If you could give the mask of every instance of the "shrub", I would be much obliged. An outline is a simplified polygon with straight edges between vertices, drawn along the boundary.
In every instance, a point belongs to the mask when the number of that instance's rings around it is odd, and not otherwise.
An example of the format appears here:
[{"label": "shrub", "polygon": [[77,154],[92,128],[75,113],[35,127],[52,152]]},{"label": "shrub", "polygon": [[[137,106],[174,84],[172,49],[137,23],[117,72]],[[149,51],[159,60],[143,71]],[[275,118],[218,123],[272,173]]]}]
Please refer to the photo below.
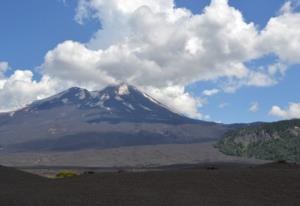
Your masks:
[{"label": "shrub", "polygon": [[275,163],[282,164],[287,164],[287,161],[285,160],[279,160]]},{"label": "shrub", "polygon": [[70,171],[64,171],[60,172],[56,174],[56,178],[62,178],[73,177],[78,176],[78,174],[74,172]]},{"label": "shrub", "polygon": [[215,166],[209,166],[205,169],[210,170],[217,170],[219,169]]},{"label": "shrub", "polygon": [[82,174],[85,175],[92,175],[96,173],[93,171],[86,171]]}]

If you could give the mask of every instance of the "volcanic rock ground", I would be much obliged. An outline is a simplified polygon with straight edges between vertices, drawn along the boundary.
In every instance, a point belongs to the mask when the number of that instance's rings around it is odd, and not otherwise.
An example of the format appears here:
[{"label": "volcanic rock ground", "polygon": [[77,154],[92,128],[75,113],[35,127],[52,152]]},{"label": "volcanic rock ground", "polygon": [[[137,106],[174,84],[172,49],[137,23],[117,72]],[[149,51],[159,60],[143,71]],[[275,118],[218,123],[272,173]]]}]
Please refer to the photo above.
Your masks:
[{"label": "volcanic rock ground", "polygon": [[197,167],[189,169],[176,169],[162,171],[142,172],[135,173],[131,172],[117,172],[82,175],[74,178],[56,179],[48,179],[8,168],[0,167],[0,205],[7,206],[124,206],[239,206],[300,206],[300,170],[298,166],[285,164],[268,164],[270,165],[257,166],[253,167],[247,166],[231,166],[229,167],[218,165],[214,168]]},{"label": "volcanic rock ground", "polygon": [[146,146],[124,147],[100,150],[84,150],[65,152],[28,152],[12,153],[0,152],[0,165],[16,167],[33,166],[48,166],[50,167],[57,166],[100,167],[145,167],[162,166],[178,164],[199,164],[213,162],[241,163],[246,164],[259,164],[266,163],[266,161],[246,158],[227,156],[218,151],[214,146],[215,142],[207,142],[209,143],[189,144],[150,145]]}]

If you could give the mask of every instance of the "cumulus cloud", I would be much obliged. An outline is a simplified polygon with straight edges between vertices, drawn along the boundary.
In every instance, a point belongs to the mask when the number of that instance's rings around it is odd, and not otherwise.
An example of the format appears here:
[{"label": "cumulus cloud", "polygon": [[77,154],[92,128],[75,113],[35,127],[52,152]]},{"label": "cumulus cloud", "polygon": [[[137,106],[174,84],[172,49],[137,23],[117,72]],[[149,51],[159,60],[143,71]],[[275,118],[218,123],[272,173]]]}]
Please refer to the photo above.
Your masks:
[{"label": "cumulus cloud", "polygon": [[291,64],[300,64],[300,29],[298,25],[300,25],[300,13],[288,12],[276,17],[271,18],[268,23],[266,27],[262,32],[259,40],[261,43],[261,49],[266,53],[275,53],[283,62],[287,62]]},{"label": "cumulus cloud", "polygon": [[[250,59],[255,56],[254,44],[257,32],[253,23],[247,24],[239,11],[229,6],[225,0],[218,0],[212,1],[211,5],[205,9],[204,13],[200,15],[192,15],[190,11],[174,7],[174,2],[158,0],[148,1],[129,1],[133,3],[121,3],[117,0],[111,2],[99,0],[89,1],[81,0],[78,10],[77,19],[82,19],[94,10],[104,28],[100,30],[101,36],[95,35],[87,45],[68,41],[61,44],[47,55],[45,69],[55,73],[66,66],[64,63],[73,60],[74,55],[83,55],[95,64],[80,67],[89,67],[90,71],[101,71],[103,77],[106,76],[110,81],[119,80],[131,82],[135,84],[145,84],[160,87],[170,83],[178,85],[186,85],[193,82],[203,80],[211,80],[226,76],[239,78],[247,75],[247,68],[243,66],[241,62]],[[122,27],[118,21],[110,22],[112,17],[122,20],[126,28],[125,36]],[[112,39],[114,34],[123,33],[114,40],[107,40],[102,37],[105,32],[109,33],[104,35]],[[117,25],[115,29],[105,27],[107,25]],[[79,72],[80,66],[76,66],[75,70]],[[86,60],[81,58],[75,62]],[[93,72],[89,77],[95,77]],[[70,55],[64,54],[71,51]],[[86,68],[81,68],[83,73]],[[71,74],[69,78],[75,78]],[[60,67],[59,63],[63,63]]]},{"label": "cumulus cloud", "polygon": [[[215,80],[221,77],[230,77],[241,78],[247,76],[248,70],[242,62],[258,56],[254,46],[257,32],[254,24],[245,22],[240,12],[229,5],[226,0],[215,0],[206,8],[202,14],[194,15],[188,10],[175,7],[174,1],[156,0],[149,1],[144,0],[126,1],[112,0],[114,1],[94,0],[90,1],[80,0],[77,11],[76,20],[81,23],[87,18],[97,18],[101,21],[102,27],[86,45],[71,41],[66,41],[47,53],[43,66],[44,72],[49,76],[80,84],[88,84],[93,87],[105,85],[109,83],[126,82],[143,87],[152,87],[162,92],[159,96],[157,91],[154,94],[156,98],[160,96],[173,85],[173,89],[182,88],[191,83],[204,80]],[[168,105],[180,111],[186,109],[182,112],[194,117],[199,105],[198,100],[185,92],[180,93],[177,98],[181,100],[182,96],[190,96],[184,101],[185,107],[173,101],[169,101]],[[164,94],[165,99],[169,98]]]},{"label": "cumulus cloud", "polygon": [[280,12],[281,14],[290,13],[292,10],[292,2],[290,1],[286,1],[288,2],[285,2],[283,6],[280,8]]},{"label": "cumulus cloud", "polygon": [[33,80],[33,73],[28,70],[16,70],[10,77],[0,80],[0,111],[3,112],[8,111],[15,110],[23,106],[32,101],[44,98],[54,93],[57,89],[58,84],[49,78],[50,77],[45,76],[38,82]]},{"label": "cumulus cloud", "polygon": [[9,66],[8,62],[1,62],[0,60],[0,79],[2,77],[3,78],[4,77],[4,73],[9,67]]},{"label": "cumulus cloud", "polygon": [[273,106],[269,113],[270,115],[278,117],[283,119],[287,119],[300,118],[300,103],[290,103],[288,107],[289,108],[284,109],[279,106]]},{"label": "cumulus cloud", "polygon": [[196,98],[185,92],[184,87],[176,86],[171,86],[160,89],[153,87],[148,87],[144,88],[144,91],[158,100],[164,104],[169,106],[172,109],[177,112],[188,115],[193,118],[205,119],[209,119],[210,118],[206,115],[199,113],[198,108],[204,106],[202,105],[206,103],[204,99]]},{"label": "cumulus cloud", "polygon": [[268,73],[272,76],[273,76],[279,73],[280,75],[284,75],[286,71],[288,68],[286,64],[280,63],[274,63],[276,64],[269,65],[268,68]]},{"label": "cumulus cloud", "polygon": [[273,85],[277,83],[276,80],[273,79],[271,75],[270,77],[267,73],[259,72],[249,72],[249,74],[247,78],[246,85],[251,86],[257,86],[262,87],[269,86]]},{"label": "cumulus cloud", "polygon": [[300,1],[298,0],[289,0],[291,1],[286,1],[280,9],[279,11],[281,14],[292,13],[296,8],[300,6]]},{"label": "cumulus cloud", "polygon": [[249,109],[249,111],[254,113],[258,112],[259,108],[259,103],[258,102],[255,102],[251,103],[251,105]]},{"label": "cumulus cloud", "polygon": [[208,96],[213,96],[219,93],[220,92],[219,89],[212,89],[210,90],[205,90],[203,91],[203,95]]},{"label": "cumulus cloud", "polygon": [[278,73],[278,69],[277,67],[273,69],[271,69],[267,72],[268,71],[248,71],[246,76],[242,78],[229,78],[224,82],[222,87],[224,92],[228,93],[232,93],[236,92],[239,88],[246,86],[250,87],[267,87],[272,86],[278,83],[274,75]]},{"label": "cumulus cloud", "polygon": [[221,103],[217,106],[221,109],[225,109],[224,108],[229,106],[229,103],[225,102]]},{"label": "cumulus cloud", "polygon": [[[101,27],[87,43],[68,41],[63,42],[47,53],[42,68],[43,79],[36,82],[31,79],[31,87],[38,88],[45,87],[44,96],[51,93],[45,84],[49,84],[56,91],[72,86],[80,86],[90,89],[100,89],[106,85],[122,82],[127,82],[142,88],[146,88],[149,93],[175,110],[193,117],[205,117],[197,111],[203,102],[184,91],[184,87],[194,82],[227,79],[223,90],[232,92],[243,86],[271,86],[277,83],[276,73],[284,73],[289,64],[300,63],[300,28],[295,25],[300,25],[300,14],[293,10],[293,4],[284,6],[280,15],[271,18],[266,27],[260,31],[254,23],[245,21],[241,12],[228,4],[228,0],[214,0],[199,14],[194,14],[185,8],[177,8],[173,0],[79,0],[75,18],[77,22],[81,23],[90,18],[95,18],[101,23]],[[261,71],[248,68],[245,63],[269,54],[276,54],[279,58],[277,63],[270,66]],[[25,94],[26,100],[13,100],[21,103],[30,101]],[[37,93],[32,92],[28,97],[36,98]],[[213,95],[217,91],[208,91],[204,93]],[[0,92],[9,92],[6,87]],[[4,81],[8,82],[11,77],[6,77]],[[54,85],[58,82],[59,86]]]}]

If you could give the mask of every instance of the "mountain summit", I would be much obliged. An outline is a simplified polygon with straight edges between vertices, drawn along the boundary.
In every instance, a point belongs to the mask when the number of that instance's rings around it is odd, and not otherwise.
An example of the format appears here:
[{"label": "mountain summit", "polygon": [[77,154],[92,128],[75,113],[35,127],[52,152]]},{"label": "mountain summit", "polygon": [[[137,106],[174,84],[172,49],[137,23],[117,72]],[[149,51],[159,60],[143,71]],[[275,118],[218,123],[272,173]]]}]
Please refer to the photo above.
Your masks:
[{"label": "mountain summit", "polygon": [[85,89],[74,87],[48,98],[34,102],[26,107],[15,112],[0,114],[0,145],[2,149],[12,151],[16,150],[43,151],[55,151],[78,150],[92,148],[105,148],[140,145],[193,143],[197,142],[212,141],[217,139],[229,129],[225,125],[207,122],[191,119],[172,111],[166,106],[134,87],[126,84],[121,84],[114,86],[109,86],[100,91],[89,91]]},{"label": "mountain summit", "polygon": [[44,100],[35,102],[28,107],[30,111],[37,111],[51,109],[57,107],[72,106],[84,111],[92,110],[92,113],[88,113],[85,117],[85,121],[91,123],[108,121],[109,122],[122,122],[126,121],[131,122],[151,122],[175,124],[190,123],[196,123],[197,121],[186,117],[172,111],[166,106],[148,95],[140,91],[136,88],[130,85],[124,84],[113,86],[109,86],[100,91],[94,91],[90,92],[87,90],[75,87],[69,89],[65,91]]}]

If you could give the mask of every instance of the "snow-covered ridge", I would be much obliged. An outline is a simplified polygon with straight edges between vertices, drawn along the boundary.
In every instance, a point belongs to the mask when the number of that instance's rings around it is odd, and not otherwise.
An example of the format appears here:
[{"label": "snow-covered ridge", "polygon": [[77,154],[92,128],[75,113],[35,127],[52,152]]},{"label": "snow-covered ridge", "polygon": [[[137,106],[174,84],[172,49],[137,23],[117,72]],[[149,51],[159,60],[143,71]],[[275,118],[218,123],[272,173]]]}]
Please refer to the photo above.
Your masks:
[{"label": "snow-covered ridge", "polygon": [[86,90],[81,88],[75,87],[71,87],[73,88],[70,88],[57,94],[44,99],[38,100],[33,103],[36,104],[40,104],[46,102],[48,102],[60,99],[66,95],[74,91],[75,91],[75,96],[76,96],[80,99],[84,99],[85,97],[86,92],[89,92]]},{"label": "snow-covered ridge", "polygon": [[94,109],[102,114],[109,110],[121,114],[119,113],[127,112],[131,114],[146,116],[145,118],[149,115],[153,117],[160,114],[168,116],[170,118],[173,116],[179,116],[183,117],[185,116],[173,110],[167,106],[153,98],[149,95],[133,86],[123,83],[122,84],[109,86],[99,91],[89,91],[85,89],[74,87],[42,100],[39,100],[27,106],[28,111],[35,111],[49,109],[61,106],[74,106],[79,109]]},{"label": "snow-covered ridge", "polygon": [[86,98],[86,91],[82,89],[80,89],[80,91],[76,94],[77,98],[78,96],[80,100],[82,100]]},{"label": "snow-covered ridge", "polygon": [[108,121],[119,122],[125,121],[134,122],[156,122],[179,123],[193,122],[194,121],[174,111],[150,96],[142,90],[140,90],[133,86],[125,84],[118,85],[112,85],[98,91],[90,91],[76,87],[74,87],[42,100],[37,101],[20,110],[10,114],[10,118],[16,118],[23,112],[30,116],[31,112],[35,115],[41,115],[49,112],[64,111],[64,110],[81,116],[83,121],[90,123],[95,123]]}]

